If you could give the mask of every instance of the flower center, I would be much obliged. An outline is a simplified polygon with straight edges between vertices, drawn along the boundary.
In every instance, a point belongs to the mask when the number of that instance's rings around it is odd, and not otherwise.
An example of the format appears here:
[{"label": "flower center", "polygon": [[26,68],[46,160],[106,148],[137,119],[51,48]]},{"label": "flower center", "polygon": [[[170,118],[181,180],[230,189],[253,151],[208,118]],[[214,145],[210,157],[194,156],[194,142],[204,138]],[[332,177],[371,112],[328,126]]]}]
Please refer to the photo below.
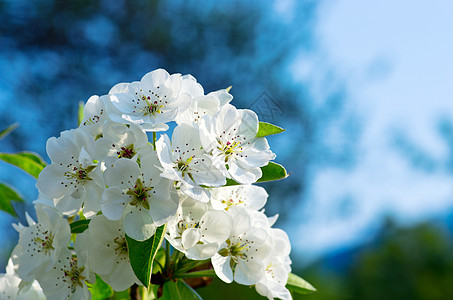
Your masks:
[{"label": "flower center", "polygon": [[195,181],[191,172],[190,166],[189,166],[193,158],[193,157],[194,156],[190,157],[185,161],[184,161],[181,159],[177,161],[177,165],[174,168],[177,170],[182,172],[182,176],[184,177],[185,175],[189,176],[190,179],[195,182]]},{"label": "flower center", "polygon": [[114,239],[114,243],[116,244],[115,250],[115,254],[122,255],[126,255],[128,254],[128,250],[127,243],[125,237],[117,237]]},{"label": "flower center", "polygon": [[63,174],[68,180],[75,179],[76,182],[84,182],[87,180],[93,180],[92,178],[87,175],[97,167],[93,165],[92,166],[88,166],[87,168],[78,167],[74,166],[72,170],[73,171],[67,171]]},{"label": "flower center", "polygon": [[193,221],[193,219],[191,220],[179,220],[179,222],[177,224],[178,232],[179,236],[176,238],[181,238],[184,231],[189,228],[199,228],[200,226],[199,221]]},{"label": "flower center", "polygon": [[154,188],[145,186],[140,178],[138,178],[134,186],[135,187],[130,189],[125,193],[129,195],[133,198],[129,205],[136,206],[141,206],[148,210],[150,209],[148,198],[149,197],[148,192],[152,190]]},{"label": "flower center", "polygon": [[232,207],[236,205],[238,205],[244,203],[244,201],[240,200],[239,200],[236,202],[231,198],[227,200],[221,200],[221,203],[224,205],[226,205],[225,210],[227,211]]},{"label": "flower center", "polygon": [[77,287],[83,287],[82,281],[86,279],[87,278],[83,276],[80,274],[84,271],[85,267],[78,268],[76,258],[71,258],[70,265],[70,270],[64,270],[64,275],[70,279],[71,283],[71,292],[74,293]]},{"label": "flower center", "polygon": [[237,141],[232,140],[232,142],[228,141],[224,144],[222,141],[218,140],[217,139],[218,144],[217,149],[224,153],[225,157],[225,162],[228,162],[229,157],[235,153],[239,153],[243,151],[242,150],[241,143]]},{"label": "flower center", "polygon": [[232,260],[232,264],[233,262],[237,264],[239,259],[248,260],[248,256],[247,253],[250,248],[249,243],[248,245],[247,241],[244,243],[241,241],[234,243],[229,239],[228,238],[226,242],[227,244],[227,248],[225,248],[221,249],[218,253],[223,256],[230,256]]},{"label": "flower center", "polygon": [[89,118],[85,121],[84,121],[82,125],[84,126],[96,124],[100,121],[102,114],[103,116],[104,111],[102,108],[99,112],[99,115],[95,115],[90,118]]},{"label": "flower center", "polygon": [[117,150],[118,158],[126,158],[130,159],[136,154],[134,148],[134,144],[129,144],[131,145],[121,147],[119,152]]},{"label": "flower center", "polygon": [[53,240],[54,238],[52,233],[49,233],[47,230],[43,232],[44,236],[44,239],[40,237],[35,237],[33,240],[35,245],[41,246],[40,247],[45,254],[49,254],[51,250],[54,250],[53,244]]},{"label": "flower center", "polygon": [[152,102],[150,96],[147,96],[147,97],[143,95],[141,98],[141,100],[145,101],[146,105],[143,109],[143,111],[145,115],[151,115],[156,116],[157,113],[162,113],[161,109],[164,108],[164,105],[159,105],[158,101],[153,101]]}]

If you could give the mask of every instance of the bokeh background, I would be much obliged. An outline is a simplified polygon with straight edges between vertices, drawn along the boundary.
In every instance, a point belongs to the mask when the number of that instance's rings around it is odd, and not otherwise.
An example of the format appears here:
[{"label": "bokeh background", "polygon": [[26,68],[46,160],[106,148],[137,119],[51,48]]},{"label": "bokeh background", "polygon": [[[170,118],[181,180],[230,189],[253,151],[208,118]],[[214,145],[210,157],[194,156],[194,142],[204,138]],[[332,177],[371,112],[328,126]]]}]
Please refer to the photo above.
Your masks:
[{"label": "bokeh background", "polygon": [[[268,215],[281,214],[276,226],[288,231],[292,244],[293,271],[317,286],[319,292],[299,299],[453,299],[453,2],[445,0],[427,1],[291,0],[259,1],[237,1],[31,0],[0,0],[0,130],[17,121],[21,126],[0,142],[1,152],[34,151],[47,160],[45,145],[47,139],[75,126],[77,105],[94,94],[103,95],[116,83],[138,80],[147,72],[162,66],[171,73],[193,74],[208,92],[232,85],[233,104],[240,108],[253,108],[261,119],[285,127],[286,133],[269,137],[270,146],[277,155],[276,161],[285,165],[291,176],[284,181],[265,184],[270,196],[266,209]],[[33,215],[32,202],[37,194],[32,178],[0,162],[0,181],[15,186],[28,203],[14,205],[23,223],[26,210]],[[227,299],[260,299],[253,289],[216,282],[199,292],[208,299],[220,299],[219,293]],[[4,272],[8,256],[18,239],[10,224],[18,220],[0,211],[0,272]]]}]

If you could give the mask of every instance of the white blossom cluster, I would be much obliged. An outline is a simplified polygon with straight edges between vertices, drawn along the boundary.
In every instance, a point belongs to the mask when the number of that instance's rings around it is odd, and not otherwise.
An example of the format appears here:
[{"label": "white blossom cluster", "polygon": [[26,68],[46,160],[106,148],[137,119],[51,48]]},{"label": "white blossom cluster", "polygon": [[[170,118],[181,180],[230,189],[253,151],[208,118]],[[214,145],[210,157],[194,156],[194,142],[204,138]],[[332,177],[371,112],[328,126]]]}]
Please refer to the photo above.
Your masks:
[{"label": "white blossom cluster", "polygon": [[[13,272],[21,279],[19,296],[31,290],[38,282],[47,299],[90,299],[87,283],[94,283],[96,273],[116,291],[125,290],[135,283],[140,284],[131,267],[125,235],[142,242],[153,236],[159,226],[167,224],[166,239],[190,260],[210,260],[217,275],[223,281],[255,286],[258,293],[269,298],[291,299],[290,293],[285,287],[291,263],[289,258],[290,244],[286,232],[271,227],[277,218],[267,218],[263,210],[269,194],[261,187],[253,185],[262,175],[261,168],[275,158],[265,138],[257,136],[259,123],[257,115],[251,110],[237,108],[230,104],[232,97],[226,89],[205,94],[201,85],[190,75],[170,74],[161,68],[145,75],[140,81],[115,85],[107,95],[90,97],[84,108],[84,118],[78,128],[62,132],[58,138],[52,137],[47,142],[46,149],[51,162],[40,174],[36,185],[40,195],[36,202],[37,222],[27,216],[28,226],[15,225],[21,236],[12,256]],[[79,219],[91,219],[88,230],[72,236],[69,223]],[[226,187],[227,179],[239,184]],[[170,127],[174,128],[170,137],[167,132]]]}]

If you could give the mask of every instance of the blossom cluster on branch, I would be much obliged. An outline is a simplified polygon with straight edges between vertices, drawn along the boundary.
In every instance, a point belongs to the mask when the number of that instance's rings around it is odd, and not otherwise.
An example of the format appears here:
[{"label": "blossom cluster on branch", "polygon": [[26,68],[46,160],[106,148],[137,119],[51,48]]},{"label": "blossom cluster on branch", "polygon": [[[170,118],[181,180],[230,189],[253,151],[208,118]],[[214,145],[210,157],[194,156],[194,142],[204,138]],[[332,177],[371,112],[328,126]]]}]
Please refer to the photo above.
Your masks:
[{"label": "blossom cluster on branch", "polygon": [[[164,237],[185,260],[198,261],[210,260],[216,275],[223,281],[255,286],[258,293],[269,298],[291,299],[291,294],[285,286],[290,272],[290,243],[287,235],[283,230],[272,227],[278,217],[266,217],[263,208],[269,196],[263,187],[254,185],[263,175],[262,168],[275,158],[265,137],[258,135],[260,123],[255,112],[247,109],[238,109],[230,103],[233,97],[226,88],[206,94],[201,86],[192,75],[170,74],[161,68],[145,75],[140,81],[115,85],[107,95],[91,97],[85,105],[83,119],[78,128],[65,131],[47,141],[46,149],[51,162],[41,172],[36,185],[40,196],[35,202],[37,222],[27,215],[28,226],[18,224],[14,226],[19,232],[19,241],[11,256],[10,274],[20,281],[20,293],[40,292],[39,285],[47,299],[90,299],[90,292],[87,285],[93,284],[97,275],[115,291],[122,291],[136,284],[145,284],[131,264],[129,239],[140,242],[150,240],[160,228],[165,228]],[[74,224],[85,224],[86,230],[76,231]]]}]

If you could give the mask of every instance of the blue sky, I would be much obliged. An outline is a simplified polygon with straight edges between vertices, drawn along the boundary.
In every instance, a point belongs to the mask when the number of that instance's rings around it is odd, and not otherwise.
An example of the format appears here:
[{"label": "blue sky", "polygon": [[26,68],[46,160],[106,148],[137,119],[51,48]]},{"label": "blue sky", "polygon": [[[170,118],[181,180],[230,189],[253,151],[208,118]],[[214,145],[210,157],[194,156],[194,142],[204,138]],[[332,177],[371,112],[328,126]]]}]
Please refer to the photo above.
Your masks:
[{"label": "blue sky", "polygon": [[[358,117],[362,128],[357,150],[357,163],[352,170],[324,168],[315,173],[307,202],[292,219],[300,219],[291,234],[293,246],[305,254],[308,260],[338,248],[358,245],[370,240],[384,216],[394,216],[400,224],[407,225],[445,215],[453,206],[453,177],[445,170],[429,172],[416,168],[395,145],[395,135],[402,134],[436,161],[448,161],[448,149],[437,129],[439,118],[453,119],[453,1],[372,1],[344,0],[340,1],[325,1],[319,8],[315,34],[319,49],[308,59],[306,53],[301,53],[290,67],[295,81],[310,84],[314,101],[324,101],[326,93],[322,83],[326,68],[334,71],[335,77],[345,85],[348,96],[346,106],[348,111]],[[293,0],[276,5],[276,11],[291,18],[295,18],[292,8]],[[333,144],[343,136],[333,128],[327,136]]]}]

